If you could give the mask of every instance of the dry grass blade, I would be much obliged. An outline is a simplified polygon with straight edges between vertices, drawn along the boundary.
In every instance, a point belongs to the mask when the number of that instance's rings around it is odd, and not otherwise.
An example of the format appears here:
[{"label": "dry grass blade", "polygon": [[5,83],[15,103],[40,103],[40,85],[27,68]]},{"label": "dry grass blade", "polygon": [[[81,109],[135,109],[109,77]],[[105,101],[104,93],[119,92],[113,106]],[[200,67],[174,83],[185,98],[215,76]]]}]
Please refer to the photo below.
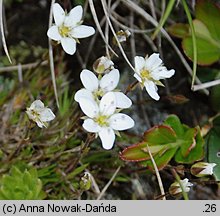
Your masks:
[{"label": "dry grass blade", "polygon": [[[54,91],[57,107],[59,108],[59,103],[57,89],[56,85],[56,81],[55,74],[54,65],[53,50],[51,42],[51,40],[48,36],[49,49],[49,53],[50,67],[52,80]],[[49,28],[51,27],[52,23],[52,18],[53,14],[52,11],[52,6],[55,2],[55,0],[52,0],[51,3],[50,13],[49,18]]]},{"label": "dry grass blade", "polygon": [[98,200],[100,200],[108,188],[111,184],[114,179],[120,170],[121,166],[119,166],[109,181],[105,186],[99,195],[97,199]]},{"label": "dry grass blade", "polygon": [[200,84],[201,85],[194,85],[192,90],[195,91],[201,90],[207,88],[214,87],[212,86],[220,85],[220,79],[219,79],[217,80],[216,80]]},{"label": "dry grass blade", "polygon": [[107,5],[105,0],[101,0],[102,5],[103,9],[104,12],[107,20],[109,24],[109,26],[114,36],[120,50],[124,58],[133,71],[135,71],[134,67],[132,65],[128,59],[122,47],[120,42],[119,41],[115,31],[110,20],[108,12],[106,8],[107,8]]},{"label": "dry grass blade", "polygon": [[3,20],[3,0],[0,0],[0,27],[2,42],[4,50],[7,56],[10,63],[12,64],[12,63],[8,50],[6,42],[4,33]]},{"label": "dry grass blade", "polygon": [[20,66],[22,70],[35,68],[35,67],[39,66],[43,66],[48,64],[48,61],[44,61],[40,63],[39,62],[31,63],[20,65],[19,63],[19,65],[4,67],[0,68],[0,73],[3,72],[10,72],[17,71],[19,68]]},{"label": "dry grass blade", "polygon": [[88,0],[89,2],[91,12],[93,16],[93,18],[97,27],[98,30],[102,38],[105,43],[109,48],[114,55],[118,57],[118,56],[108,43],[101,28],[96,12],[94,5],[93,0]]},{"label": "dry grass blade", "polygon": [[165,195],[165,193],[162,181],[160,175],[160,174],[154,159],[152,155],[148,146],[147,144],[147,149],[153,165],[157,178],[159,186],[161,192],[161,196],[163,196],[163,200],[166,200],[166,197],[162,195]]}]

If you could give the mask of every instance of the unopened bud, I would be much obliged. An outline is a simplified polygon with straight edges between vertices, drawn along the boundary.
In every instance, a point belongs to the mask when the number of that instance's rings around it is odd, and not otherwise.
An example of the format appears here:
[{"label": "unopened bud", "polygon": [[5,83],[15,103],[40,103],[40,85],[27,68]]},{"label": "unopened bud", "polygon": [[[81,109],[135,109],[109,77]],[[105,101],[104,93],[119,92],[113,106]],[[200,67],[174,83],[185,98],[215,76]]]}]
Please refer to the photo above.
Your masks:
[{"label": "unopened bud", "polygon": [[103,56],[99,58],[94,62],[93,66],[93,70],[97,73],[100,74],[107,73],[111,70],[114,69],[114,63],[108,58],[104,56]]},{"label": "unopened bud", "polygon": [[81,179],[80,184],[80,188],[83,190],[89,190],[91,187],[91,177],[90,173],[86,172],[85,172],[83,177]]},{"label": "unopened bud", "polygon": [[[116,33],[117,37],[117,38],[120,43],[128,41],[127,40],[127,37],[128,39],[131,34],[129,31],[130,30],[124,30],[126,31],[121,30]],[[113,38],[113,43],[116,44],[117,44],[116,40],[117,39]]]},{"label": "unopened bud", "polygon": [[197,177],[203,177],[208,175],[212,175],[213,173],[213,169],[216,165],[215,163],[199,162],[197,163],[192,166],[190,172],[191,170],[191,174]]},{"label": "unopened bud", "polygon": [[[190,187],[194,185],[193,184],[189,182],[190,181],[186,178],[182,180],[180,180],[182,187],[181,189],[181,187],[179,183],[180,182],[174,181],[176,182],[172,183],[169,189],[169,191],[170,195],[175,196],[181,196],[183,191],[186,192],[187,194],[190,190]],[[182,189],[183,187],[183,190]]]}]

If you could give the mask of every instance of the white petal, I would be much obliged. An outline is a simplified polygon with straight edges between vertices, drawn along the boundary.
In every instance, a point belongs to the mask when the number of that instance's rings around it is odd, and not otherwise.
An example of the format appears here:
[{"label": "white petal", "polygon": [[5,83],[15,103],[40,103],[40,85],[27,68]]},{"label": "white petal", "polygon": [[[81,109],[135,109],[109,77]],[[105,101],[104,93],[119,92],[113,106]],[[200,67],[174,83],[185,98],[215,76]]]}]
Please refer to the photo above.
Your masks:
[{"label": "white petal", "polygon": [[126,130],[133,127],[134,125],[134,120],[132,118],[125,114],[121,113],[116,113],[118,114],[114,114],[110,117],[109,122],[110,120],[110,126],[115,130],[121,131],[122,130]]},{"label": "white petal", "polygon": [[75,53],[76,49],[76,42],[75,40],[71,38],[65,37],[66,38],[61,38],[61,44],[64,50],[67,54],[73,55]]},{"label": "white petal", "polygon": [[114,131],[110,128],[102,128],[100,132],[98,133],[100,138],[102,142],[102,145],[104,149],[108,150],[112,148],[115,140],[115,135]]},{"label": "white petal", "polygon": [[36,100],[31,104],[30,109],[38,111],[39,110],[43,109],[44,107],[44,103],[40,100]]},{"label": "white petal", "polygon": [[56,41],[60,41],[61,39],[61,35],[59,34],[58,27],[57,26],[53,26],[49,28],[47,32],[47,36],[52,39]]},{"label": "white petal", "polygon": [[114,92],[116,99],[116,107],[118,108],[125,109],[131,107],[132,103],[132,102],[124,93],[120,92]]},{"label": "white petal", "polygon": [[103,92],[108,92],[113,90],[114,89],[115,89],[118,84],[120,76],[119,71],[117,69],[113,69],[113,70],[103,76],[100,82],[100,87],[105,91]]},{"label": "white petal", "polygon": [[167,70],[166,67],[162,66],[164,67],[159,67],[159,68],[154,70],[151,74],[153,78],[153,79],[158,80],[166,78],[170,78],[171,77],[175,74],[175,70],[171,69],[173,70]]},{"label": "white petal", "polygon": [[153,70],[158,67],[162,64],[162,60],[159,58],[159,54],[155,53],[153,53],[150,57],[146,59],[145,66],[147,69],[152,70]]},{"label": "white petal", "polygon": [[61,6],[57,3],[53,4],[53,14],[56,25],[59,26],[63,24],[65,17],[65,13]]},{"label": "white petal", "polygon": [[45,122],[53,120],[55,117],[55,116],[51,109],[47,108],[44,108],[40,113],[39,111],[40,116],[41,117],[39,117],[42,122]]},{"label": "white petal", "polygon": [[140,76],[136,73],[135,72],[134,77],[140,82],[142,82],[142,80]]},{"label": "white petal", "polygon": [[151,97],[156,100],[160,100],[158,99],[160,98],[157,92],[157,87],[153,81],[148,81],[150,80],[146,81],[145,80],[144,85],[147,91],[150,96]]},{"label": "white petal", "polygon": [[79,103],[80,106],[85,115],[86,115],[91,118],[93,118],[98,114],[99,110],[99,108],[97,104],[94,100],[90,100],[87,98],[80,98]]},{"label": "white petal", "polygon": [[69,27],[73,26],[73,27],[75,26],[81,21],[83,13],[83,9],[82,6],[79,5],[79,6],[74,7],[69,13],[65,20],[65,25],[67,26],[71,26]]},{"label": "white petal", "polygon": [[80,98],[85,97],[83,98],[93,99],[93,94],[91,93],[92,92],[84,88],[79,90],[78,90],[75,95],[74,97],[75,101],[79,102]]},{"label": "white petal", "polygon": [[100,106],[100,111],[103,115],[107,115],[107,116],[111,115],[115,112],[116,106],[116,100],[115,96],[113,92],[109,92],[105,94],[102,98],[100,102],[99,108]]},{"label": "white petal", "polygon": [[73,29],[71,32],[71,36],[75,38],[85,38],[90,36],[94,34],[95,33],[95,29],[92,27],[84,25],[79,25],[81,26],[78,26],[74,28]]},{"label": "white petal", "polygon": [[135,56],[134,60],[135,62],[135,71],[139,74],[141,69],[144,68],[145,64],[145,59],[143,57],[139,56]]},{"label": "white petal", "polygon": [[89,132],[96,133],[100,131],[100,126],[95,122],[91,119],[86,119],[83,124],[84,125],[82,125],[85,130]]},{"label": "white petal", "polygon": [[89,90],[89,91],[93,91],[98,89],[99,82],[97,78],[94,73],[86,69],[85,69],[81,72],[80,77],[80,78],[85,88]]},{"label": "white petal", "polygon": [[37,125],[41,128],[46,127],[46,126],[43,122],[36,120]]}]

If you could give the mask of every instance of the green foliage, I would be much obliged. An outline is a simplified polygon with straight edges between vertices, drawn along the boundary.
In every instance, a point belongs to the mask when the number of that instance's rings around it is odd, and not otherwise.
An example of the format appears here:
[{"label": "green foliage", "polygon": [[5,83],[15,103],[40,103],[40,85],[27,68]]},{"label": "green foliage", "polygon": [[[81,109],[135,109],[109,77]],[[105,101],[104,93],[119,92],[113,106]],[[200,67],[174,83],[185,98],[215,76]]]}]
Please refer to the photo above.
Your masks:
[{"label": "green foliage", "polygon": [[[220,37],[220,31],[218,26],[220,22],[220,9],[209,0],[199,0],[196,5],[195,12],[196,19],[193,22],[194,29],[195,31],[196,41],[198,64],[203,65],[209,65],[219,60],[220,56],[220,43],[219,45]],[[193,47],[192,32],[190,29],[188,24],[177,23],[168,28],[168,31],[174,36],[178,37],[182,39],[182,46],[185,53],[189,59],[193,60]]]},{"label": "green foliage", "polygon": [[10,171],[10,174],[3,175],[1,179],[0,180],[0,199],[3,200],[32,200],[43,199],[45,196],[45,194],[42,190],[42,183],[40,179],[38,177],[36,169],[32,168],[28,170],[26,168],[24,171],[15,166],[13,166]]},{"label": "green foliage", "polygon": [[203,140],[200,133],[199,127],[191,128],[181,123],[178,117],[174,115],[171,115],[165,120],[163,125],[156,126],[145,132],[143,139],[140,143],[135,144],[123,150],[120,156],[122,160],[137,162],[141,162],[142,165],[147,166],[151,169],[153,168],[152,161],[151,163],[149,152],[150,151],[153,156],[159,170],[163,168],[169,163],[173,157],[177,163],[181,163],[190,164],[198,160],[202,159],[204,154],[203,145]]},{"label": "green foliage", "polygon": [[210,163],[215,163],[217,164],[215,168],[214,166],[213,173],[214,176],[219,182],[220,178],[220,168],[219,170],[220,164],[220,150],[219,146],[220,140],[220,116],[219,116],[215,118],[213,122],[213,127],[209,132],[206,137],[205,142],[206,142],[207,154],[207,161]]}]

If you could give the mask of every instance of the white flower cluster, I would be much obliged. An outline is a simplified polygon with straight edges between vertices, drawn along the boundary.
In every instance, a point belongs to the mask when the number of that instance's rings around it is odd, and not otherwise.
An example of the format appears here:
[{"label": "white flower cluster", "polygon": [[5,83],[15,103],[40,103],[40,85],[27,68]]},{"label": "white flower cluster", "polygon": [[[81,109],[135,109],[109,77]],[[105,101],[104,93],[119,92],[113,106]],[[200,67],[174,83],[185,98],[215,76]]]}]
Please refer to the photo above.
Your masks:
[{"label": "white flower cluster", "polygon": [[84,129],[89,132],[96,133],[100,137],[102,144],[103,148],[108,150],[112,148],[115,140],[115,134],[118,134],[118,131],[126,130],[134,126],[134,121],[127,114],[119,113],[121,109],[128,108],[132,105],[131,100],[123,93],[115,90],[119,81],[120,75],[118,69],[113,69],[107,73],[103,77],[100,73],[98,79],[94,73],[88,70],[83,70],[80,75],[81,80],[84,87],[80,90],[75,93],[75,99],[79,104],[86,117],[83,124]]}]

